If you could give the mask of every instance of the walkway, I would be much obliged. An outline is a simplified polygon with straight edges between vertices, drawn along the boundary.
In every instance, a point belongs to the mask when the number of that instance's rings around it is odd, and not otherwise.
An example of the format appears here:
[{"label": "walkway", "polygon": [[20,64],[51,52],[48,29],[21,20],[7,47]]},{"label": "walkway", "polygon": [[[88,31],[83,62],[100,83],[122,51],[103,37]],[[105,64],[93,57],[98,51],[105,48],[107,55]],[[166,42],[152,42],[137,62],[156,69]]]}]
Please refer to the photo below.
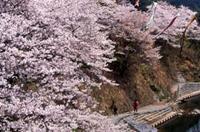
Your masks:
[{"label": "walkway", "polygon": [[164,124],[169,121],[176,118],[184,113],[184,109],[181,108],[182,105],[187,102],[192,100],[193,97],[200,97],[200,83],[190,82],[188,83],[182,83],[178,89],[176,101],[172,102],[162,105],[151,105],[140,108],[137,113],[132,112],[121,114],[117,116],[112,117],[114,123],[125,122],[129,124],[129,125],[133,127],[138,124],[147,124],[153,127],[157,127]]}]

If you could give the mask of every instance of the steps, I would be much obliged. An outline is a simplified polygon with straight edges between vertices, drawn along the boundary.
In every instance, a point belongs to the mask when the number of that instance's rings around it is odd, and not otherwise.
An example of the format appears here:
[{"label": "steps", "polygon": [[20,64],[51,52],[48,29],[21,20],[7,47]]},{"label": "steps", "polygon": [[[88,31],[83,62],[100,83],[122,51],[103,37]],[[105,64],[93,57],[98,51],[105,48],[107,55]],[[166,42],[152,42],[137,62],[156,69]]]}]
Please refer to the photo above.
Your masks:
[{"label": "steps", "polygon": [[[173,102],[166,104],[167,105],[163,107],[159,106],[153,107],[154,109],[152,112],[152,105],[144,107],[143,106],[143,110],[139,111],[141,112],[136,114],[132,113],[129,113],[121,117],[118,122],[122,121],[129,122],[129,124],[136,124],[138,123],[151,125],[153,127],[158,127],[158,126],[163,124],[172,119],[177,117],[183,113],[184,111],[180,109],[180,102],[184,100],[189,101],[190,101],[189,99],[193,97],[198,96],[200,95],[200,83],[194,83],[190,82],[192,83],[187,83],[183,84],[183,87],[179,90],[183,90],[181,92],[181,96],[174,102]],[[120,117],[119,115],[118,119]],[[145,111],[147,112],[144,112]]]},{"label": "steps", "polygon": [[177,116],[179,114],[176,112],[172,112],[174,111],[171,112],[166,115],[165,116],[165,117],[151,124],[151,126],[155,127],[166,122],[167,121]]},{"label": "steps", "polygon": [[185,95],[178,98],[177,101],[179,101],[190,98],[196,96],[200,95],[200,91],[195,91],[195,92],[187,94],[185,94]]},{"label": "steps", "polygon": [[190,82],[186,83],[182,84],[182,85],[179,90],[179,95],[183,96],[188,94],[192,94],[193,92],[200,91],[200,83],[196,82]]},{"label": "steps", "polygon": [[172,109],[169,107],[166,108],[159,111],[157,111],[150,113],[139,115],[138,115],[133,118],[136,122],[141,123],[149,123],[147,124],[152,123],[162,118],[164,118],[162,117],[166,115],[171,112],[172,112]]}]

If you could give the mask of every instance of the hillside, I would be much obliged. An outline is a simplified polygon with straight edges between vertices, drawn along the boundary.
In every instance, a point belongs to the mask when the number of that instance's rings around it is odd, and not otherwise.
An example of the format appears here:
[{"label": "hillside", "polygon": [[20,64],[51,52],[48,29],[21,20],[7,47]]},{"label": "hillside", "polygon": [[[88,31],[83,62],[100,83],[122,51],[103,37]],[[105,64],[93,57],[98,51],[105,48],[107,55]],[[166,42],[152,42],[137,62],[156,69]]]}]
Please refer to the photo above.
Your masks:
[{"label": "hillside", "polygon": [[[0,131],[73,131],[77,132],[88,131],[110,132],[113,131],[118,132],[130,131],[130,128],[125,124],[115,125],[107,116],[114,114],[113,109],[114,105],[117,109],[117,113],[124,113],[132,110],[132,103],[134,99],[138,99],[141,107],[150,104],[167,102],[175,96],[171,88],[178,82],[180,73],[186,81],[200,81],[200,75],[199,63],[200,49],[199,45],[200,30],[198,19],[192,21],[185,35],[184,41],[182,46],[180,41],[187,24],[194,16],[197,9],[185,2],[182,7],[177,1],[176,7],[173,2],[158,2],[154,13],[154,7],[148,6],[153,1],[149,1],[143,5],[146,9],[145,11],[137,10],[129,1],[99,0],[31,0],[0,0],[0,8],[0,93]],[[165,31],[163,30],[174,18],[176,18],[172,25]]]}]

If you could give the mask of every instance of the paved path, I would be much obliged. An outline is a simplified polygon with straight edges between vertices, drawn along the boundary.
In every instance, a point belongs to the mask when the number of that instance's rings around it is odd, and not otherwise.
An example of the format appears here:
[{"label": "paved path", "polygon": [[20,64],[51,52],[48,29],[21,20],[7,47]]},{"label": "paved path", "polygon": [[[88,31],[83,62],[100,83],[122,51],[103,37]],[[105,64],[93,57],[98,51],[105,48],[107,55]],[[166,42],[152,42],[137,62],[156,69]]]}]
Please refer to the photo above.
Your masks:
[{"label": "paved path", "polygon": [[190,82],[188,83],[181,83],[181,84],[178,90],[178,96],[176,100],[176,101],[168,103],[161,105],[150,105],[140,108],[139,109],[137,113],[131,112],[129,112],[115,116],[112,117],[114,123],[116,124],[120,122],[125,122],[129,124],[131,126],[137,126],[137,124],[147,124],[154,127],[158,126],[164,123],[173,118],[177,118],[178,116],[183,114],[184,110],[180,109],[180,107],[178,107],[182,104],[180,102],[189,100],[194,97],[199,96],[200,96],[200,83]]},{"label": "paved path", "polygon": [[[170,106],[169,108],[169,104],[165,104],[163,105],[150,105],[143,107],[139,108],[138,111],[139,112],[129,112],[117,115],[118,116],[112,116],[112,119],[115,124],[119,123],[120,122],[124,122],[126,119],[126,123],[128,119],[129,122],[134,122],[136,124],[149,124],[149,122],[150,122],[154,123],[152,122],[159,119],[157,118],[159,118],[171,112],[172,110]],[[153,124],[150,125],[154,126]]]}]

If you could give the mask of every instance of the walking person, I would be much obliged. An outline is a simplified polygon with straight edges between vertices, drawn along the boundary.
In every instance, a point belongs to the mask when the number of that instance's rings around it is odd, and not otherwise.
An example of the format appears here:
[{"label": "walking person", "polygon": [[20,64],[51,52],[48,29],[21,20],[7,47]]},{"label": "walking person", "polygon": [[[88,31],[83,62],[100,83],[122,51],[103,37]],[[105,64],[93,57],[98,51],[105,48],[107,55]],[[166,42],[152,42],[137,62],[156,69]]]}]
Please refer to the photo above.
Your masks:
[{"label": "walking person", "polygon": [[112,100],[112,104],[111,107],[110,107],[114,115],[116,115],[118,110],[117,106],[116,105],[114,100]]},{"label": "walking person", "polygon": [[138,111],[139,102],[136,98],[133,103],[133,107],[135,113],[136,112]]}]

